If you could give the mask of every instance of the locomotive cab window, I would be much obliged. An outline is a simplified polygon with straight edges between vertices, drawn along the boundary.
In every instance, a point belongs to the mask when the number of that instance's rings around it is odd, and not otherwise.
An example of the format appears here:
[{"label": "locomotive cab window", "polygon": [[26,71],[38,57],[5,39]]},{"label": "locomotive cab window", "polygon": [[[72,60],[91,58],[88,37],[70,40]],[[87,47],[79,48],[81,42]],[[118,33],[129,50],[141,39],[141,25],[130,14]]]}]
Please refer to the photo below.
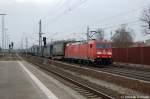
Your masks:
[{"label": "locomotive cab window", "polygon": [[96,48],[104,48],[102,49],[107,48],[111,48],[111,45],[106,43],[97,43],[96,46]]}]

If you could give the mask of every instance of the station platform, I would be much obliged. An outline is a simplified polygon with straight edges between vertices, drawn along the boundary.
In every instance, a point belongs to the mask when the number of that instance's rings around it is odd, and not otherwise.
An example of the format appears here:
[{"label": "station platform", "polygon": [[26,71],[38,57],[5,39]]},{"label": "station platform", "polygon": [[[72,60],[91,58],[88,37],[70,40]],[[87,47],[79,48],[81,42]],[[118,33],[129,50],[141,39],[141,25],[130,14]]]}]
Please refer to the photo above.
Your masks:
[{"label": "station platform", "polygon": [[29,63],[23,60],[18,60],[14,61],[0,61],[0,99],[83,99],[85,98],[68,87],[56,80],[52,77],[41,71],[40,70]]}]

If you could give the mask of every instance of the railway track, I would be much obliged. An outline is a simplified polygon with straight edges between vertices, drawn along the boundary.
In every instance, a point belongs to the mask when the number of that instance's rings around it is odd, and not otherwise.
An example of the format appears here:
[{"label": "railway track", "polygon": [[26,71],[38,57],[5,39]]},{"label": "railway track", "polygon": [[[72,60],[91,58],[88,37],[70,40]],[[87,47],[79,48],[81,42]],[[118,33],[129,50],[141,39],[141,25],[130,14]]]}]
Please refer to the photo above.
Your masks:
[{"label": "railway track", "polygon": [[[150,94],[150,87],[149,76],[148,78],[149,73],[144,71],[145,72],[138,71],[140,72],[136,72],[139,70],[133,70],[131,73],[131,70],[127,68],[114,67],[114,66],[99,68],[95,67],[87,66],[80,64],[76,64],[72,63],[70,64],[65,62],[55,61],[51,60],[49,64],[50,65],[55,65],[55,67],[61,68],[65,70],[68,70],[77,74],[86,76],[97,79],[106,81],[107,82],[108,82],[119,85],[119,86],[123,86],[123,87],[135,90],[141,92],[141,93]],[[43,62],[43,58],[39,57],[34,57],[32,58],[37,59],[41,62]],[[147,75],[146,77],[143,75]],[[137,76],[140,75],[142,76]]]},{"label": "railway track", "polygon": [[122,76],[125,76],[132,79],[132,78],[135,79],[145,82],[149,82],[150,84],[150,70],[143,70],[135,69],[127,67],[127,68],[124,67],[111,65],[107,66],[102,66],[102,68],[100,67],[95,67],[94,65],[94,67],[91,65],[90,65],[74,64],[76,63],[72,64],[80,67],[84,67],[98,71],[101,71],[114,74]]},{"label": "railway track", "polygon": [[43,68],[44,69],[62,78],[63,79],[64,79],[70,83],[72,88],[76,90],[78,92],[82,94],[88,98],[91,99],[89,98],[96,99],[114,99],[114,98],[97,90],[92,88],[93,87],[90,87],[79,82],[69,77],[64,76],[61,74],[57,72],[51,71],[49,69]]},{"label": "railway track", "polygon": [[149,76],[150,78],[150,73],[145,71],[133,70],[125,68],[115,67],[111,66],[113,67],[100,68],[88,66],[76,64],[70,64],[58,61],[53,61],[49,64],[53,64],[65,69],[68,70],[76,72],[82,75],[89,76],[89,77],[99,79],[112,83],[128,88],[139,91],[140,92],[150,94],[150,83]]},{"label": "railway track", "polygon": [[141,71],[137,70],[128,69],[122,68],[124,69],[117,67],[111,67],[107,68],[92,68],[94,69],[106,72],[110,73],[124,76],[139,80],[144,82],[147,81],[145,82],[150,82],[150,72]]},{"label": "railway track", "polygon": [[111,91],[103,87],[101,87],[95,84],[88,82],[87,81],[75,76],[71,74],[69,74],[61,69],[52,65],[53,66],[49,66],[45,64],[45,67],[43,64],[35,62],[35,60],[33,60],[29,59],[31,60],[27,60],[31,63],[38,66],[43,69],[54,74],[55,75],[56,75],[62,79],[63,79],[68,82],[69,82],[70,86],[75,90],[89,99],[115,99],[121,96],[121,94],[119,94],[113,91]]},{"label": "railway track", "polygon": [[[83,67],[84,67],[98,71],[101,71],[114,74],[127,77],[133,79],[131,78],[135,79],[145,82],[149,82],[150,84],[150,71],[148,70],[140,70],[132,68],[127,67],[126,69],[124,65],[124,67],[120,66],[116,66],[112,65],[106,66],[102,65],[102,69],[101,67],[97,67],[92,65],[87,65],[74,63],[68,63],[76,66]],[[69,62],[63,62],[65,63],[69,64],[67,63]],[[59,60],[58,62],[60,62]]]}]

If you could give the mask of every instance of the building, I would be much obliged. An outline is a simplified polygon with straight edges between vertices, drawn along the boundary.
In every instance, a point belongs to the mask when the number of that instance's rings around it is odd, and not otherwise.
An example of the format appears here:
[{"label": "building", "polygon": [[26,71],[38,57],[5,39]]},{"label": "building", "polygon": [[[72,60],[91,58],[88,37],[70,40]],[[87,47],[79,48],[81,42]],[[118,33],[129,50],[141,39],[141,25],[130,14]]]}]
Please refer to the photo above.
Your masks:
[{"label": "building", "polygon": [[146,40],[145,44],[146,42],[146,46],[150,46],[150,39],[149,39],[147,40]]},{"label": "building", "polygon": [[138,41],[140,42],[134,42],[132,46],[133,47],[143,47],[147,45],[145,43],[141,41],[142,42]]}]

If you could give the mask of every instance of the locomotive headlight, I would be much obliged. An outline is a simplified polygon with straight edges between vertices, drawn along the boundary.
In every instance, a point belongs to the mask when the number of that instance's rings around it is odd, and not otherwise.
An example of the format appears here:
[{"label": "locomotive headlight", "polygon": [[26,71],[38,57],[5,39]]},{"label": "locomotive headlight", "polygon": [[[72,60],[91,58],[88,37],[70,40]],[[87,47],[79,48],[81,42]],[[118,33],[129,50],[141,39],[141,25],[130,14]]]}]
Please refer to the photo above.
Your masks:
[{"label": "locomotive headlight", "polygon": [[108,55],[112,55],[112,52],[107,52]]},{"label": "locomotive headlight", "polygon": [[102,52],[97,52],[97,54],[102,54]]}]

